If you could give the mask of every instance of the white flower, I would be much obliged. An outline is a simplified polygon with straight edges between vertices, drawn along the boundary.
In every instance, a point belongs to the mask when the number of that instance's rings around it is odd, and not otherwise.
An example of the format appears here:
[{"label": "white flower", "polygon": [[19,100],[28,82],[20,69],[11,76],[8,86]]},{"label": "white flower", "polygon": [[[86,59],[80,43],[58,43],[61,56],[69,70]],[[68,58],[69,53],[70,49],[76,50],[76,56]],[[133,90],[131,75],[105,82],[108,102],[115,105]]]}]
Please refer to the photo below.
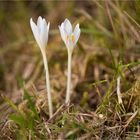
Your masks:
[{"label": "white flower", "polygon": [[48,98],[48,102],[49,112],[50,118],[52,117],[53,113],[53,107],[52,103],[51,90],[50,85],[49,72],[47,58],[45,51],[45,46],[47,45],[48,39],[48,35],[50,23],[47,24],[46,20],[43,18],[39,16],[37,22],[37,24],[34,23],[31,17],[30,21],[30,25],[35,38],[40,48],[43,58],[44,65],[46,74],[46,86]]},{"label": "white flower", "polygon": [[34,23],[31,17],[30,21],[30,25],[35,38],[40,48],[45,47],[47,45],[48,39],[48,35],[50,23],[47,24],[46,20],[40,16],[39,15],[37,22],[37,24]]},{"label": "white flower", "polygon": [[80,31],[79,24],[76,25],[74,31],[72,30],[72,26],[69,20],[68,19],[64,19],[66,20],[60,25],[62,26],[59,26],[59,28],[62,39],[67,47],[68,49],[69,47],[72,51],[73,49],[76,44],[78,40],[80,35]]},{"label": "white flower", "polygon": [[62,26],[59,26],[59,28],[62,39],[64,42],[67,48],[68,52],[68,67],[67,82],[66,97],[65,103],[68,104],[70,103],[71,87],[71,74],[72,58],[72,53],[75,46],[80,36],[80,31],[79,24],[76,25],[74,30],[73,32],[72,26],[69,20],[68,19],[64,19],[66,20],[60,25]]}]

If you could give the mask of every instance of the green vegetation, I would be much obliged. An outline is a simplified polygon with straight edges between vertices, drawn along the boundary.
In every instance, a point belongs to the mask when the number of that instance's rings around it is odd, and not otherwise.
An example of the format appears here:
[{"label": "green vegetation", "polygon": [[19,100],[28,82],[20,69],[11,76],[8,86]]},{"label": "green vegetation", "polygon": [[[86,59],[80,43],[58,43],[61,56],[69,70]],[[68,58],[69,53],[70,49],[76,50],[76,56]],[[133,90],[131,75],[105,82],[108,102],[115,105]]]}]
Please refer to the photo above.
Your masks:
[{"label": "green vegetation", "polygon": [[[111,1],[103,0],[99,1],[95,0],[79,1],[74,0],[72,1],[28,1],[15,1],[11,2],[1,1],[0,6],[0,88],[0,140],[39,140],[54,139],[85,140],[94,139],[109,140],[124,139],[128,140],[140,138],[140,126],[139,122],[140,118],[140,69],[139,65],[140,51],[140,0],[134,0],[121,1],[117,0]],[[43,17],[51,23],[48,43],[46,51],[48,62],[52,89],[54,112],[53,117],[49,119],[49,113],[47,95],[45,87],[45,77],[42,57],[31,32],[29,21],[32,16],[35,20],[39,15]],[[59,32],[58,27],[66,17],[75,25],[80,22],[81,34],[78,42],[77,47],[74,51],[72,65],[72,84],[73,92],[71,96],[71,103],[69,106],[65,105],[66,86],[67,76],[66,78],[67,62],[67,51],[65,46],[61,39]],[[117,76],[121,76],[120,88],[121,92],[122,104],[118,104],[117,89]]]}]

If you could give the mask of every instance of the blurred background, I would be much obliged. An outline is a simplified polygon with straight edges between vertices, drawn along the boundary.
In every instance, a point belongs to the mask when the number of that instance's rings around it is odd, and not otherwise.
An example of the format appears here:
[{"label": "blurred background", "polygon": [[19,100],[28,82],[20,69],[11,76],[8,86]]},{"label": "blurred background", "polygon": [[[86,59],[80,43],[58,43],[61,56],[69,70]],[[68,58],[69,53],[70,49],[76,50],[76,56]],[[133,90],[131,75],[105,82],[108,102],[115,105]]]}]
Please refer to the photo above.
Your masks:
[{"label": "blurred background", "polygon": [[[58,25],[67,18],[70,20],[74,27],[76,23],[80,23],[80,27],[82,31],[79,41],[74,51],[72,64],[73,66],[72,79],[73,85],[72,102],[79,104],[84,107],[88,107],[92,110],[95,110],[98,105],[110,86],[110,83],[114,77],[117,77],[118,69],[120,65],[136,62],[140,59],[140,16],[140,0],[135,0],[121,1],[101,0],[45,0],[36,1],[34,0],[26,0],[8,1],[0,1],[0,93],[6,95],[16,103],[22,96],[22,92],[20,83],[24,81],[26,87],[31,93],[34,89],[38,93],[45,92],[45,76],[41,53],[36,43],[30,28],[29,19],[30,21],[31,16],[36,23],[38,16],[44,17],[47,21],[51,23],[50,28],[48,44],[46,48],[46,52],[49,63],[49,67],[53,97],[54,102],[59,100],[58,104],[60,105],[64,100],[65,96],[67,65],[67,50],[60,36]],[[124,71],[125,79],[122,80],[131,79],[124,83],[125,86],[121,87],[123,91],[130,88],[133,82],[138,75],[138,69],[134,72],[130,72],[129,68]]]}]

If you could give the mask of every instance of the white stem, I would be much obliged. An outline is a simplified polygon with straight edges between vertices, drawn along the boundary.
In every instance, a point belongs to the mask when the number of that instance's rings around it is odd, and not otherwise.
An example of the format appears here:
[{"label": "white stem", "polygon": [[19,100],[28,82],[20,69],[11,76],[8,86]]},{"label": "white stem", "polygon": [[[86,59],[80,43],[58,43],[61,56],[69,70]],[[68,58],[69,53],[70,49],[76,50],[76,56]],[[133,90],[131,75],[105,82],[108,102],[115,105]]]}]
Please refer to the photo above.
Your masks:
[{"label": "white stem", "polygon": [[122,104],[122,101],[120,89],[120,79],[121,79],[120,75],[117,79],[117,90],[118,100],[119,104]]},{"label": "white stem", "polygon": [[41,50],[43,58],[44,65],[45,69],[46,77],[46,84],[48,99],[49,113],[50,119],[52,117],[53,113],[53,108],[52,103],[51,92],[50,83],[49,74],[48,65],[47,58],[45,53],[45,49],[43,50],[42,48]]},{"label": "white stem", "polygon": [[72,55],[72,51],[68,50],[68,66],[67,79],[67,84],[66,97],[65,103],[68,104],[70,103],[70,99],[71,89],[71,67]]}]

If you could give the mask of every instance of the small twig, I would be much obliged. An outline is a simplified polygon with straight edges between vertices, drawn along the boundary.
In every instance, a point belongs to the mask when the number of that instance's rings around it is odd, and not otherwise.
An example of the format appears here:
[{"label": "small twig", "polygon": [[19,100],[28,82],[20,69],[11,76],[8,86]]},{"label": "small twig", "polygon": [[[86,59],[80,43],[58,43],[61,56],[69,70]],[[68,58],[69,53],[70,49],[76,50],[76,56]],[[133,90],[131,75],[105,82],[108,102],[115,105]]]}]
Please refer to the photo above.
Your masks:
[{"label": "small twig", "polygon": [[85,140],[90,139],[91,135],[91,133],[88,133],[76,139],[79,140]]},{"label": "small twig", "polygon": [[31,133],[31,129],[29,132],[29,140],[33,139],[32,138]]},{"label": "small twig", "polygon": [[137,115],[138,111],[138,110],[134,113],[133,114],[127,121],[126,125],[123,126],[124,128],[120,133],[121,136],[122,134],[130,123],[135,117]]},{"label": "small twig", "polygon": [[126,125],[124,125],[124,128],[126,128],[135,117],[137,115],[138,111],[138,110],[134,113],[133,114],[127,121]]},{"label": "small twig", "polygon": [[83,116],[89,117],[93,117],[93,115],[89,114],[82,113],[78,113],[78,115]]},{"label": "small twig", "polygon": [[52,116],[47,122],[48,123],[55,119],[56,117],[57,116],[63,112],[65,110],[71,107],[73,105],[68,106],[65,104],[61,105],[60,107]]},{"label": "small twig", "polygon": [[79,128],[77,128],[73,130],[68,132],[65,137],[66,138],[67,138],[72,135],[78,131],[79,131]]},{"label": "small twig", "polygon": [[49,139],[51,140],[52,138],[51,132],[47,124],[45,122],[45,128],[47,131],[49,135]]}]

